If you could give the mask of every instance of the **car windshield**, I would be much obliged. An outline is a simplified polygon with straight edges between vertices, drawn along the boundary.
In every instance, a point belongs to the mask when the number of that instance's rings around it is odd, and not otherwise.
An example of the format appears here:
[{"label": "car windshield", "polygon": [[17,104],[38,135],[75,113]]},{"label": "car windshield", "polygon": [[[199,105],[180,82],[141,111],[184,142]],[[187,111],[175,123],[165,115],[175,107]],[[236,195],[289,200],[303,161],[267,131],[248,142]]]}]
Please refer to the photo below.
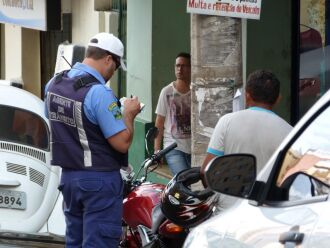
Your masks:
[{"label": "car windshield", "polygon": [[47,150],[49,146],[49,134],[46,122],[39,116],[33,113],[26,110],[22,109],[15,108],[10,106],[0,105],[0,140],[17,143],[38,148],[40,149]]}]

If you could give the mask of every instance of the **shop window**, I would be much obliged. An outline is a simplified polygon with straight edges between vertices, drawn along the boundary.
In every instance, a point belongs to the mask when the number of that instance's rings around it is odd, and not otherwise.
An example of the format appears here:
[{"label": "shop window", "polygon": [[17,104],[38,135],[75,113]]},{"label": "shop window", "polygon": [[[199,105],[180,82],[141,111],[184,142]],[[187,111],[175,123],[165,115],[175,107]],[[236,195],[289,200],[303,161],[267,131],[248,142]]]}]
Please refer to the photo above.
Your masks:
[{"label": "shop window", "polygon": [[327,19],[330,4],[324,0],[300,0],[300,50],[299,87],[299,118],[329,89],[330,83],[329,81],[330,77],[330,54],[329,50],[330,40],[330,30],[329,25],[330,23]]}]

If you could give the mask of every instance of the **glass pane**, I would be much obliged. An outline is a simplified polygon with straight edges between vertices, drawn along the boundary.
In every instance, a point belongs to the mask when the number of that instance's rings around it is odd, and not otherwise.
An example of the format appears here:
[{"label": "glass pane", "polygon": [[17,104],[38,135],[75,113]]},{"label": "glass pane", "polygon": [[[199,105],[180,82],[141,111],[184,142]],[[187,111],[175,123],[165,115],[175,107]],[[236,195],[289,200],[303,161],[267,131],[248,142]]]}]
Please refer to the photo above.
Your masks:
[{"label": "glass pane", "polygon": [[49,140],[47,128],[46,124],[42,118],[30,112],[20,109],[12,108],[14,107],[0,105],[0,140],[18,143],[25,145],[32,146],[44,150],[48,149]]},{"label": "glass pane", "polygon": [[330,190],[329,186],[318,181],[308,175],[302,173],[297,175],[292,182],[289,188],[288,200],[291,201],[298,200],[302,200],[317,196],[325,195],[329,195]]},{"label": "glass pane", "polygon": [[330,113],[330,106],[324,112],[320,114],[300,136],[287,152],[277,181],[277,186],[282,186],[287,183],[286,180],[294,180],[294,176],[300,173],[303,173],[312,178],[314,178],[326,185],[330,185]]},{"label": "glass pane", "polygon": [[316,101],[322,95],[329,89],[329,80],[326,79],[329,77],[329,67],[330,55],[328,51],[329,47],[328,26],[328,22],[326,17],[328,14],[328,3],[324,0],[300,0],[300,60],[299,83],[299,116],[301,117]]}]

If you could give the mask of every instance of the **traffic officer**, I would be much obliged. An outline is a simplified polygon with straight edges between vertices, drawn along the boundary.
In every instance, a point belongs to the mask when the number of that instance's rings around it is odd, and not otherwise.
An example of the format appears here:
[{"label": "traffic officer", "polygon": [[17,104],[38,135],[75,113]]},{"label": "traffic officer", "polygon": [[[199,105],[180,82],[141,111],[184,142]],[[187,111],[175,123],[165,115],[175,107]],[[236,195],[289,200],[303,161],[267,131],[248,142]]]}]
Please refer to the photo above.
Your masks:
[{"label": "traffic officer", "polygon": [[64,211],[66,222],[66,248],[87,247],[117,247],[121,235],[122,199],[123,184],[119,170],[123,166],[128,166],[128,158],[127,154],[133,138],[133,122],[140,109],[140,104],[136,96],[128,99],[124,102],[124,109],[122,113],[120,105],[111,88],[105,84],[118,68],[126,69],[123,59],[124,47],[121,41],[113,35],[108,33],[100,33],[93,36],[88,44],[85,57],[82,63],[76,63],[70,70],[60,73],[50,80],[46,87],[45,101],[51,129],[51,147],[52,157],[51,164],[62,168],[61,182],[59,188],[63,194],[64,202]]}]

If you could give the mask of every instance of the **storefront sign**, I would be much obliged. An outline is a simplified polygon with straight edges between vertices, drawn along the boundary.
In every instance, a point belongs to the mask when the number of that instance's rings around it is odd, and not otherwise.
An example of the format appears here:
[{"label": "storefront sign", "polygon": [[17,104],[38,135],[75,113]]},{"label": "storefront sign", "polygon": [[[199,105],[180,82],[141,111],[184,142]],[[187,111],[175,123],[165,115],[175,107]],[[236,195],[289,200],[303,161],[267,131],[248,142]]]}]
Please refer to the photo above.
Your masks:
[{"label": "storefront sign", "polygon": [[47,29],[47,0],[0,0],[0,23],[8,23],[13,24],[24,27],[29,28],[46,31]]},{"label": "storefront sign", "polygon": [[260,19],[261,5],[261,0],[187,0],[187,12],[192,13],[210,15],[227,16],[232,17],[252,19]]}]

